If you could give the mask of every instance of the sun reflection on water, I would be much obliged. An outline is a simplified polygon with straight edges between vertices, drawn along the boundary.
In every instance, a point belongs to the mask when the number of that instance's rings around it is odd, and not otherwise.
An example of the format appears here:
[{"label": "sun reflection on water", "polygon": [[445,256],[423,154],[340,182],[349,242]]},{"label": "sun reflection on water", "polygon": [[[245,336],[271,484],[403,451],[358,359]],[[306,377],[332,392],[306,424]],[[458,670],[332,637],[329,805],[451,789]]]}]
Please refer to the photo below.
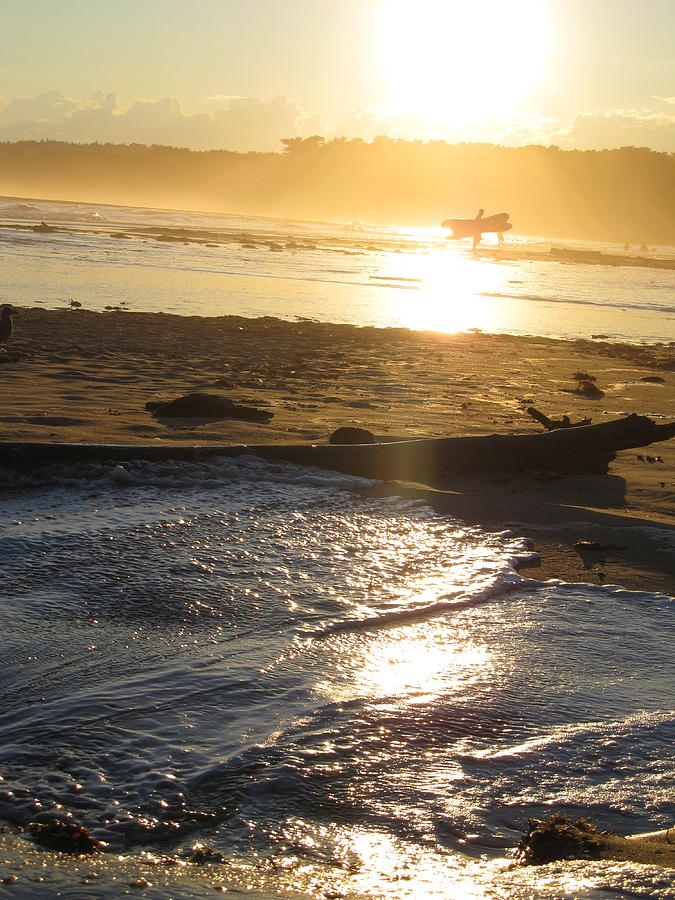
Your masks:
[{"label": "sun reflection on water", "polygon": [[485,665],[487,654],[485,647],[463,646],[439,641],[436,635],[427,633],[413,634],[406,635],[390,635],[375,644],[364,659],[361,669],[356,671],[356,676],[364,686],[370,686],[372,694],[380,697],[405,695],[419,703],[427,702],[432,697],[465,679],[470,671]]},{"label": "sun reflection on water", "polygon": [[505,860],[472,860],[457,854],[450,854],[429,844],[403,841],[384,831],[356,826],[345,826],[334,832],[324,828],[319,831],[302,820],[291,819],[286,822],[285,838],[296,847],[311,847],[314,852],[331,845],[331,865],[312,864],[301,866],[298,856],[277,857],[277,870],[286,869],[293,880],[292,886],[313,896],[345,896],[415,898],[452,898],[458,900],[485,896],[492,884],[501,878],[508,864]]},{"label": "sun reflection on water", "polygon": [[343,700],[364,697],[371,699],[392,699],[394,703],[423,704],[438,696],[450,694],[472,683],[489,670],[491,663],[487,647],[470,642],[460,629],[448,629],[447,623],[426,622],[402,627],[373,636],[343,636],[341,650],[350,663],[332,679],[323,681],[318,686],[321,692],[335,700]]},{"label": "sun reflection on water", "polygon": [[383,280],[391,280],[392,286],[414,285],[416,290],[391,290],[390,311],[404,327],[453,333],[474,328],[491,331],[493,324],[493,300],[480,294],[498,292],[507,278],[506,268],[492,262],[470,257],[453,250],[438,250],[427,254],[411,255],[405,259],[398,257],[388,270],[392,274],[378,276]]}]

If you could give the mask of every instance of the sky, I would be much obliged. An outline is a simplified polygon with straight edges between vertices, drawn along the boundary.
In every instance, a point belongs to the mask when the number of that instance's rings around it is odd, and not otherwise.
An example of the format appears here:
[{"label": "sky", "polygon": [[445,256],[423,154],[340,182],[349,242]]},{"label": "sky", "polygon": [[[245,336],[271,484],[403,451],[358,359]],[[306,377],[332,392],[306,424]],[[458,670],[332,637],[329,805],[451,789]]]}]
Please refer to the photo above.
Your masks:
[{"label": "sky", "polygon": [[156,143],[203,149],[280,150],[282,137],[318,135],[371,139],[380,133],[407,139],[555,144],[569,149],[638,145],[675,153],[675,0],[119,0],[0,0],[0,140],[40,139]]}]

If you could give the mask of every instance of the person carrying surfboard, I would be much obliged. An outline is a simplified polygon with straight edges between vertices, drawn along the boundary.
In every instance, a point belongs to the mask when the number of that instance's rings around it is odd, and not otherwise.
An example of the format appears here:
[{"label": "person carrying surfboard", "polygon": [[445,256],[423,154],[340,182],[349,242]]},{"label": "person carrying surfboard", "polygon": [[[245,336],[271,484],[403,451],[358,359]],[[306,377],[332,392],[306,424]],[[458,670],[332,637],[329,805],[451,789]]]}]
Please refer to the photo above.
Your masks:
[{"label": "person carrying surfboard", "polygon": [[450,239],[456,240],[470,237],[475,240],[474,249],[481,240],[484,233],[496,233],[498,236],[511,229],[512,225],[508,221],[509,213],[500,213],[485,217],[482,208],[474,218],[460,219],[447,219],[441,222],[441,227],[451,229]]}]

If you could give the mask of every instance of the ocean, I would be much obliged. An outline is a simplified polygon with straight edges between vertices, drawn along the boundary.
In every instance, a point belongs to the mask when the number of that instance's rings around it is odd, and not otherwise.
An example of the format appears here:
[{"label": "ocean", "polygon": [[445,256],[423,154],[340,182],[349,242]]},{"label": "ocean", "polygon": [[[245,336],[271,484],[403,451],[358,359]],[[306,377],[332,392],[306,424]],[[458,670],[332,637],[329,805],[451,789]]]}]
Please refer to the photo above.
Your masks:
[{"label": "ocean", "polygon": [[[512,867],[507,855],[531,819],[561,812],[625,834],[668,827],[675,817],[672,653],[674,630],[672,597],[610,586],[531,581],[516,570],[533,551],[519,533],[492,533],[437,514],[419,501],[370,496],[364,479],[242,457],[204,462],[61,465],[31,473],[2,472],[0,498],[0,603],[4,624],[0,686],[0,897],[197,897],[223,895],[256,897],[551,898],[675,897],[668,871],[657,866],[612,862],[566,862],[539,868]],[[0,227],[3,299],[55,308],[75,298],[90,310],[113,306],[198,314],[295,315],[333,321],[437,327],[422,311],[433,299],[420,272],[446,264],[466,273],[465,290],[491,311],[489,322],[474,319],[462,294],[467,327],[542,334],[587,327],[619,339],[632,322],[632,341],[672,340],[673,272],[521,261],[502,263],[477,260],[434,237],[356,226],[236,221],[227,248],[141,237],[110,238],[111,228],[74,215],[112,217],[113,210],[80,206],[66,211],[71,223],[57,234]],[[70,818],[105,843],[106,852],[84,860],[44,857],[21,834],[31,823]],[[116,210],[128,233],[148,226],[148,211]],[[156,214],[162,229],[185,228],[190,214]],[[581,300],[595,282],[595,308]],[[285,249],[288,243],[315,244],[314,249]],[[203,235],[205,216],[189,227]],[[499,324],[510,309],[509,329]]]},{"label": "ocean", "polygon": [[[62,309],[71,299],[94,311],[114,307],[138,311],[201,315],[272,316],[287,319],[303,318],[381,327],[405,327],[453,333],[473,328],[493,332],[568,338],[593,338],[651,343],[675,340],[675,269],[599,265],[551,260],[551,249],[594,251],[614,255],[638,256],[638,247],[625,252],[617,245],[507,235],[502,256],[487,235],[483,246],[496,252],[474,259],[467,242],[448,242],[442,229],[408,229],[352,224],[320,223],[16,199],[0,197],[0,302]],[[674,247],[651,247],[649,256],[674,263]],[[58,230],[52,233],[35,233],[29,226],[43,220]]]}]

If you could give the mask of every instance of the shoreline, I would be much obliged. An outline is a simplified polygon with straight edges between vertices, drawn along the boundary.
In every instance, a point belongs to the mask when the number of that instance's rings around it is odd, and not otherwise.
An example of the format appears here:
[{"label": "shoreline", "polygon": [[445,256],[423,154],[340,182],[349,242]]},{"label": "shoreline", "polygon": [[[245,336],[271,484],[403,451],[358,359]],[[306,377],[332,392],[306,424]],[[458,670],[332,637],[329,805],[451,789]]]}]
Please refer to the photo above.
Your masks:
[{"label": "shoreline", "polygon": [[[174,896],[219,896],[229,891],[242,892],[244,883],[250,897],[259,898],[277,896],[278,884],[272,880],[279,873],[272,860],[266,865],[252,865],[240,859],[227,860],[215,854],[214,859],[200,858],[195,849],[204,846],[199,842],[176,849],[154,850],[138,849],[121,853],[102,852],[80,855],[39,847],[23,830],[6,823],[0,830],[0,883],[23,892],[27,889],[51,897],[58,891],[70,891],[75,885],[100,891],[103,896],[117,896],[120,891],[141,891],[147,888],[168,892]],[[523,861],[523,853],[515,848],[494,850],[489,860],[500,865],[495,874],[495,884],[509,885],[508,873],[523,868],[545,873],[548,862],[555,870],[560,864],[580,862],[584,866],[632,863],[667,872],[675,868],[675,845],[671,836],[673,828],[644,833],[622,835],[600,831],[588,825],[581,834],[587,844],[585,848],[548,859]],[[356,898],[366,895],[346,886],[335,895]],[[580,823],[559,820],[576,833]],[[472,856],[464,856],[466,863],[471,864]],[[326,869],[328,886],[331,874]]]},{"label": "shoreline", "polygon": [[[22,232],[49,234],[85,234],[125,240],[132,239],[157,242],[214,246],[237,244],[260,249],[266,247],[278,251],[302,249],[362,254],[372,252],[413,252],[420,244],[411,237],[384,235],[347,233],[319,241],[311,231],[302,231],[302,226],[317,224],[303,220],[281,220],[270,217],[255,217],[269,224],[269,230],[253,229],[225,225],[148,225],[131,221],[105,222],[57,220],[48,221],[0,219],[0,228]],[[565,246],[570,239],[522,235],[539,241],[537,247],[523,246],[511,241],[501,245],[486,241],[472,253],[468,245],[461,245],[467,256],[493,262],[535,262],[665,270],[675,270],[675,257],[609,252]],[[280,221],[288,221],[299,226],[304,243],[299,245],[288,235],[280,234],[273,226]],[[427,238],[428,244],[439,249],[458,243],[442,234]],[[342,227],[341,223],[323,223]]]},{"label": "shoreline", "polygon": [[[0,358],[5,397],[0,412],[0,441],[56,443],[81,442],[176,446],[222,444],[325,443],[330,432],[345,424],[366,428],[382,439],[541,432],[525,410],[532,404],[553,418],[567,414],[575,421],[590,416],[595,424],[631,412],[654,417],[659,424],[675,421],[675,346],[641,345],[475,333],[447,334],[264,318],[178,316],[162,314],[18,309],[15,333]],[[632,589],[675,594],[675,439],[638,450],[621,451],[606,475],[549,473],[464,475],[431,485],[379,484],[374,490],[419,496],[440,512],[492,530],[507,528],[532,539],[542,564],[525,570],[527,577],[619,585]],[[144,408],[147,401],[173,398],[192,391],[207,391],[274,414],[267,424],[237,420],[157,420]],[[591,398],[573,393],[577,370],[595,375],[600,396]],[[578,551],[573,544],[592,540],[605,549]]]},{"label": "shoreline", "polygon": [[[17,204],[49,203],[69,208],[82,205],[104,209],[111,209],[123,211],[144,210],[152,213],[181,214],[210,217],[224,221],[228,219],[252,219],[274,223],[282,222],[295,225],[353,227],[353,219],[301,217],[276,215],[270,213],[220,210],[174,206],[152,205],[139,206],[127,203],[123,204],[95,199],[66,199],[62,197],[7,194],[0,194],[0,200],[10,200]],[[576,236],[561,234],[541,234],[537,232],[517,231],[519,237],[535,239],[549,245],[583,242],[592,243],[613,244],[620,248],[625,242],[615,237],[603,236]],[[421,221],[402,223],[398,220],[363,223],[365,227],[374,229],[387,228],[413,231],[419,229],[440,228],[440,223]],[[6,221],[10,226],[29,227],[40,222],[42,217],[33,219],[26,215],[19,217],[7,217]],[[657,247],[675,249],[675,243],[651,240],[650,243]],[[114,220],[110,221],[103,219],[99,225],[113,227],[124,223]],[[65,226],[76,226],[83,223],[66,219],[58,219]],[[627,259],[653,259],[642,257],[636,249],[635,256],[623,255]],[[664,261],[664,257],[654,257],[656,263]],[[496,246],[484,245],[483,249],[497,249]],[[671,267],[675,267],[675,260],[670,260]],[[98,223],[89,222],[92,227]],[[0,219],[0,226],[5,220]],[[637,248],[638,242],[633,243]]]}]

